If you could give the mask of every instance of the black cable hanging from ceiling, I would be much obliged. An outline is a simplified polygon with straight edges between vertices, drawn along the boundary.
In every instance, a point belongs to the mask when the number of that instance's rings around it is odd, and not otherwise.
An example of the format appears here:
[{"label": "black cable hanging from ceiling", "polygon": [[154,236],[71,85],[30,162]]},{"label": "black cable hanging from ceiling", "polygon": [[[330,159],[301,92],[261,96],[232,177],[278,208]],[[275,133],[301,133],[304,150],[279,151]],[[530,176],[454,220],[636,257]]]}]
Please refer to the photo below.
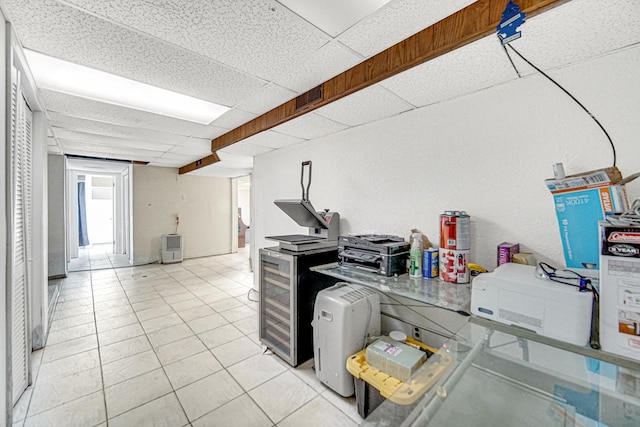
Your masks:
[{"label": "black cable hanging from ceiling", "polygon": [[[521,76],[515,65],[506,47],[507,46],[523,60],[538,72],[545,77],[559,88],[581,107],[594,121],[601,129],[607,138],[611,147],[613,156],[613,166],[616,166],[617,159],[616,148],[610,136],[604,127],[598,120],[578,99],[551,77],[526,58],[510,44],[504,46],[505,52],[519,77]],[[498,37],[501,41],[502,39],[499,34]]]}]

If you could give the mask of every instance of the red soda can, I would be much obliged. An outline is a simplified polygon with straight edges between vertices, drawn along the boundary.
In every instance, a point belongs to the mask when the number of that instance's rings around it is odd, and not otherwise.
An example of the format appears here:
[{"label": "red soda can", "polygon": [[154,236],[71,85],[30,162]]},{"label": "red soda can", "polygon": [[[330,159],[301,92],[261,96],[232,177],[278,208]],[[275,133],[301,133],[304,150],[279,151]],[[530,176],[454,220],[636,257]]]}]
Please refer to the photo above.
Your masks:
[{"label": "red soda can", "polygon": [[440,248],[458,250],[470,250],[470,216],[464,211],[445,211],[445,213],[440,216]]}]

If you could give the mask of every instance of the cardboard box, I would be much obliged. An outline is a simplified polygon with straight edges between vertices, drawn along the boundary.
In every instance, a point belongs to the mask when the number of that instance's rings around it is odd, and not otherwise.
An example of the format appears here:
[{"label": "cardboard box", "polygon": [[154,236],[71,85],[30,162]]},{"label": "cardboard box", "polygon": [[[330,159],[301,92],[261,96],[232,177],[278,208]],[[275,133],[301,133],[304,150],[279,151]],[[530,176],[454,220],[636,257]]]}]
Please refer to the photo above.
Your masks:
[{"label": "cardboard box", "polygon": [[545,180],[545,183],[551,192],[554,194],[561,191],[583,189],[588,188],[608,186],[618,183],[622,180],[622,175],[618,168],[614,166],[608,168],[590,171],[568,176],[562,179],[549,179]]},{"label": "cardboard box", "polygon": [[519,243],[512,244],[514,243],[502,242],[504,243],[499,244],[497,248],[497,267],[506,263],[513,262],[513,255],[520,252],[520,248]]},{"label": "cardboard box", "polygon": [[545,183],[553,195],[555,208],[564,252],[565,261],[567,268],[590,269],[599,269],[598,234],[598,222],[604,219],[605,212],[622,212],[628,210],[629,204],[624,185],[636,178],[639,174],[635,174],[625,179],[618,179],[622,176],[616,167],[615,167],[569,176],[562,180],[548,179]]},{"label": "cardboard box", "polygon": [[599,276],[600,298],[600,339],[602,350],[640,360],[640,226],[617,226],[603,220],[600,224],[600,267]]},{"label": "cardboard box", "polygon": [[403,381],[408,380],[427,358],[426,353],[399,342],[386,337],[381,337],[366,348],[366,360],[372,367],[392,376],[397,379]]}]

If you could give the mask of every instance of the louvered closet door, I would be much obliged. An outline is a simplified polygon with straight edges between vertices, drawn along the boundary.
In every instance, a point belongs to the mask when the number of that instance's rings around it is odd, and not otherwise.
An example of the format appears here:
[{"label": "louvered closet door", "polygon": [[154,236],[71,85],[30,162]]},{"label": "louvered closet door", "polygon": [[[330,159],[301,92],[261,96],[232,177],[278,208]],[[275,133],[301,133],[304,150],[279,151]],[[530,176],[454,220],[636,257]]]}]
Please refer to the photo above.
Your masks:
[{"label": "louvered closet door", "polygon": [[28,319],[28,302],[29,276],[31,257],[30,239],[31,231],[31,131],[32,113],[18,89],[19,83],[17,78],[12,87],[11,112],[12,117],[11,130],[11,165],[12,223],[11,256],[12,260],[11,271],[11,368],[13,403],[14,405],[28,385],[29,379],[29,359],[31,347],[30,343]]}]

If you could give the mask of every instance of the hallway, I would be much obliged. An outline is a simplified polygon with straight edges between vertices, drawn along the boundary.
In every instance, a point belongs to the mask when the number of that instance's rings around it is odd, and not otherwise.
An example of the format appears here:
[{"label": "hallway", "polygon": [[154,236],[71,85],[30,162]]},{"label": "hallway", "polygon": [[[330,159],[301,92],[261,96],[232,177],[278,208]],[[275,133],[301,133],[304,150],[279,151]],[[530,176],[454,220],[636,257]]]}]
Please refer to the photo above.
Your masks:
[{"label": "hallway", "polygon": [[178,264],[161,264],[70,273],[63,281],[45,349],[32,353],[33,385],[28,388],[14,409],[14,426],[307,426],[355,426],[362,421],[357,412],[354,398],[342,398],[317,380],[310,362],[293,368],[269,353],[264,354],[258,339],[258,303],[247,299],[253,282],[248,260],[249,251],[246,247],[240,253],[187,260]]},{"label": "hallway", "polygon": [[68,268],[69,272],[73,272],[93,270],[97,270],[130,266],[129,260],[127,254],[113,254],[113,244],[109,243],[105,244],[97,244],[78,248],[78,257],[70,260],[68,264]]}]

